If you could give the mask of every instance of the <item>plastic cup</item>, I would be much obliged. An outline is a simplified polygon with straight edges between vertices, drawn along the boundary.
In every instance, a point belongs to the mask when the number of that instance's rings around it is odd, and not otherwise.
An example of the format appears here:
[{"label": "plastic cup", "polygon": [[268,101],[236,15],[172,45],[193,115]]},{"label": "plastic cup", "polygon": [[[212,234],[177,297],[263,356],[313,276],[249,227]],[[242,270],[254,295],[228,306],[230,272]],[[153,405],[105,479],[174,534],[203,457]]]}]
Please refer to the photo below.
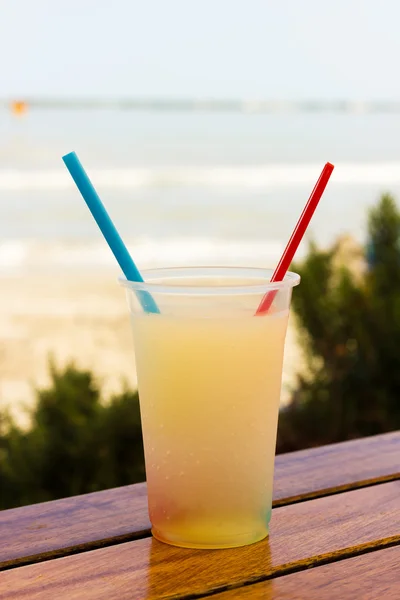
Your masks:
[{"label": "plastic cup", "polygon": [[[250,544],[267,537],[271,514],[274,462],[284,347],[292,288],[300,282],[299,275],[288,272],[282,282],[268,283],[273,272],[262,268],[200,268],[156,269],[142,273],[146,283],[122,281],[127,290],[133,330],[145,454],[149,512],[153,535],[159,540],[173,545],[196,548],[227,548]],[[146,313],[139,298],[142,291],[151,293],[161,313]],[[268,291],[275,291],[273,304],[267,313],[254,317],[257,306]]]}]

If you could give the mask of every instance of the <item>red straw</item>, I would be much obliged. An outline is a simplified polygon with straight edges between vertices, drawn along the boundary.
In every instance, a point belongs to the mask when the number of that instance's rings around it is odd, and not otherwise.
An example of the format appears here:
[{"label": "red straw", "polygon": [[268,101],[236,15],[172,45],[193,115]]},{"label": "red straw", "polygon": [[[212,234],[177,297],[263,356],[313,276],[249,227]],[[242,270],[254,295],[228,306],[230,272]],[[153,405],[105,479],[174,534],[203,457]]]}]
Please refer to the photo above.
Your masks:
[{"label": "red straw", "polygon": [[[318,180],[300,217],[289,241],[277,266],[271,278],[270,282],[279,282],[283,280],[312,217],[328,182],[335,166],[328,162],[325,165]],[[257,310],[256,315],[267,313],[278,290],[273,290],[265,294]]]}]

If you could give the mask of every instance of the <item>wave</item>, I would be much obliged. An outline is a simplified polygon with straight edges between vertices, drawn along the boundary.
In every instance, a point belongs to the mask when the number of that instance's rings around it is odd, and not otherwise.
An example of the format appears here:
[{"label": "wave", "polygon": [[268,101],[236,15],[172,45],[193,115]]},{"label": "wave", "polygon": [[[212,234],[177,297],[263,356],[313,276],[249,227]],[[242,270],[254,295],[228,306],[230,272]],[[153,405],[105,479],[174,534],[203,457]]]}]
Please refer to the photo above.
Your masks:
[{"label": "wave", "polygon": [[[171,238],[162,240],[143,239],[127,245],[140,269],[168,266],[176,266],[184,263],[188,266],[203,265],[274,266],[283,250],[283,242],[267,242],[211,240],[203,238]],[[70,271],[83,272],[98,272],[102,270],[118,269],[114,258],[105,243],[74,243],[46,242],[14,239],[0,243],[0,273],[5,274],[21,273],[60,272]]]},{"label": "wave", "polygon": [[[156,187],[215,187],[270,188],[312,185],[321,169],[322,164],[305,164],[301,165],[277,164],[276,165],[242,166],[189,167],[183,166],[165,167],[89,169],[90,175],[97,186],[104,188],[119,188],[124,189]],[[73,188],[73,183],[65,168],[50,170],[32,170],[16,169],[0,170],[0,191],[68,190]],[[332,180],[332,184],[385,185],[400,185],[400,162],[385,162],[383,163],[349,163],[337,164]]]}]

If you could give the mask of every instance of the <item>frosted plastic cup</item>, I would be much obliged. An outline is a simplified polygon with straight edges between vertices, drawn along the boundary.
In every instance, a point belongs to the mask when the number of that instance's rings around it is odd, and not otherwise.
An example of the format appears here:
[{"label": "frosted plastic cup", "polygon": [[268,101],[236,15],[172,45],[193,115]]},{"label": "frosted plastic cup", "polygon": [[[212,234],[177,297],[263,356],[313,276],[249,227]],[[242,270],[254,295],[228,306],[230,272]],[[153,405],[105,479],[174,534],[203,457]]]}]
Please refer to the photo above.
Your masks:
[{"label": "frosted plastic cup", "polygon": [[[250,544],[267,537],[271,514],[274,462],[284,347],[292,289],[300,280],[299,275],[288,272],[284,281],[270,284],[271,270],[251,268],[199,268],[154,269],[143,273],[145,283],[122,281],[127,290],[132,321],[145,454],[149,513],[154,538],[169,544],[195,548],[227,548]],[[150,292],[161,313],[146,314],[137,296],[143,291]],[[256,310],[265,292],[277,291],[268,314],[255,316]]]}]

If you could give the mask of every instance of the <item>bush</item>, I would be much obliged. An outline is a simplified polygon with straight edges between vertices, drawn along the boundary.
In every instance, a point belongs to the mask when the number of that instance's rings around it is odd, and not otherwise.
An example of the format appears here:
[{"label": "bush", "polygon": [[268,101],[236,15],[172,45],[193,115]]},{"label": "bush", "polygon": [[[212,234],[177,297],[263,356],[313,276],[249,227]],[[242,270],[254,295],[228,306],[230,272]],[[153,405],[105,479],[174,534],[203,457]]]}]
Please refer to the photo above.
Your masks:
[{"label": "bush", "polygon": [[60,372],[51,364],[51,387],[37,392],[37,404],[32,415],[32,427],[26,432],[21,431],[10,421],[0,431],[0,508],[22,505],[90,492],[115,486],[144,480],[144,462],[138,397],[136,393],[126,391],[122,395],[113,397],[108,405],[103,406],[100,400],[100,392],[90,372],[77,370],[72,364]]},{"label": "bush", "polygon": [[302,282],[293,295],[293,307],[298,319],[301,341],[306,355],[307,375],[299,375],[291,403],[281,414],[278,436],[278,451],[292,450],[386,432],[400,428],[400,315],[400,215],[391,196],[384,195],[377,206],[370,211],[368,228],[369,240],[365,254],[365,272],[357,275],[338,261],[339,248],[337,244],[324,252],[311,243],[306,261],[293,267],[302,276]]}]

